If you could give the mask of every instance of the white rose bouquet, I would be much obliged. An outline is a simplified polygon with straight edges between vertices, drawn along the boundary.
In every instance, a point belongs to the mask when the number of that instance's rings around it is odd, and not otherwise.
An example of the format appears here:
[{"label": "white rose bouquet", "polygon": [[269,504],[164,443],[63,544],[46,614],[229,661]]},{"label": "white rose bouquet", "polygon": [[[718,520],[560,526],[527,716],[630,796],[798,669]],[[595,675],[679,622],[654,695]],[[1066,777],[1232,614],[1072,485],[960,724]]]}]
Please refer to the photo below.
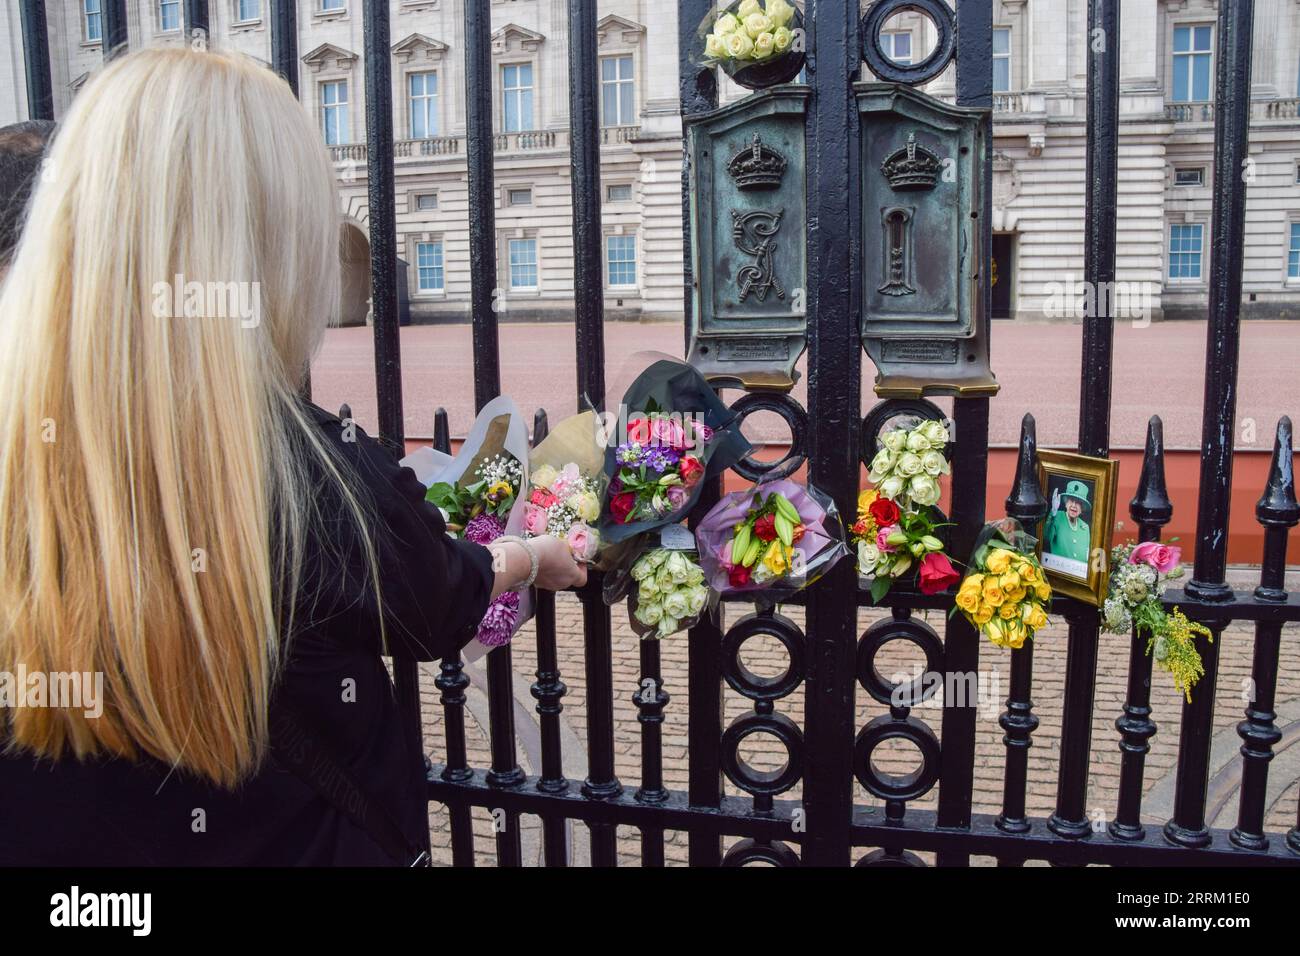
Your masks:
[{"label": "white rose bouquet", "polygon": [[[764,63],[787,54],[798,53],[802,58],[802,46],[797,41],[802,33],[802,18],[795,6],[786,0],[741,0],[730,4],[720,13],[710,15],[701,27],[706,63],[723,65],[727,69]],[[770,82],[786,82],[787,78],[776,78]]]},{"label": "white rose bouquet", "polygon": [[905,509],[912,504],[928,507],[937,504],[941,496],[940,477],[951,473],[951,468],[943,452],[950,438],[944,422],[925,420],[914,427],[894,429],[882,436],[880,448],[870,463],[868,480],[876,485],[881,495]]},{"label": "white rose bouquet", "polygon": [[656,548],[645,552],[633,563],[629,572],[632,586],[629,607],[633,627],[643,639],[659,639],[688,628],[694,624],[711,604],[711,593],[705,581],[705,575],[693,552]]}]

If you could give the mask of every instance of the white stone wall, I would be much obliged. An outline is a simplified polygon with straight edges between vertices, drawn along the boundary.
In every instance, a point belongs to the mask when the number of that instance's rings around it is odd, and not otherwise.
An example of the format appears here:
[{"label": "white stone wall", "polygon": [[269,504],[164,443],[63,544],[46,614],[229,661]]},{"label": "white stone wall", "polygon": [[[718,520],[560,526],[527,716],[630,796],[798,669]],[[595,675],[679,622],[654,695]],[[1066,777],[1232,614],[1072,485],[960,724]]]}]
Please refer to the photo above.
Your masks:
[{"label": "white stone wall", "polygon": [[[1015,238],[1011,272],[1013,312],[1020,319],[1043,319],[1053,284],[1083,277],[1086,6],[1085,0],[998,0],[994,25],[1011,30],[1011,90],[994,98],[994,228]],[[1216,0],[1125,0],[1121,9],[1121,124],[1117,252],[1119,282],[1141,283],[1155,317],[1204,314],[1209,266],[1213,123],[1170,116],[1173,28],[1216,21]],[[603,230],[637,236],[637,286],[631,290],[606,290],[607,311],[614,316],[681,319],[683,299],[676,5],[648,0],[605,0],[597,16],[613,16],[601,42],[601,53],[626,52],[635,58],[636,130],[601,148],[603,181],[633,185],[631,201],[603,204]],[[534,65],[534,126],[554,138],[544,146],[497,152],[497,223],[501,245],[514,234],[538,239],[538,291],[505,296],[507,317],[564,317],[573,310],[572,247],[569,193],[566,0],[483,0],[491,4],[492,26],[500,41],[495,63],[528,61]],[[1300,119],[1296,118],[1300,64],[1300,4],[1293,0],[1257,0],[1252,92],[1255,97],[1243,280],[1247,315],[1295,315],[1300,283],[1285,275],[1290,223],[1300,218]],[[469,291],[466,174],[462,143],[445,154],[421,157],[418,147],[396,160],[399,250],[412,265],[408,278],[413,312],[428,318],[465,316]],[[440,136],[464,137],[465,121],[463,0],[391,0],[396,140],[408,139],[407,71],[436,69],[440,80]],[[341,14],[321,14],[318,0],[299,2],[300,87],[303,106],[319,118],[319,82],[333,77],[349,80],[349,140],[364,144],[363,25],[359,0]],[[57,112],[63,112],[85,77],[100,64],[100,48],[82,38],[81,0],[50,0],[48,7]],[[0,15],[0,120],[26,116],[21,36],[14,3]],[[211,0],[212,45],[270,59],[269,22],[235,24],[235,0]],[[1167,280],[1168,233],[1172,222],[1204,222],[1203,280],[1194,284]],[[336,149],[343,213],[363,234],[367,225],[364,147]],[[434,296],[415,291],[414,244],[427,237],[444,241],[445,291]],[[180,35],[159,33],[153,0],[128,0],[131,46],[182,42]],[[914,53],[923,56],[934,36],[923,16],[903,13],[886,28],[913,31]],[[1204,167],[1203,186],[1174,186],[1174,169]],[[502,200],[511,185],[532,188],[532,205],[512,207]],[[941,98],[955,94],[951,67],[928,90]],[[438,210],[417,211],[414,196],[436,191]],[[746,93],[723,79],[723,102]]]}]

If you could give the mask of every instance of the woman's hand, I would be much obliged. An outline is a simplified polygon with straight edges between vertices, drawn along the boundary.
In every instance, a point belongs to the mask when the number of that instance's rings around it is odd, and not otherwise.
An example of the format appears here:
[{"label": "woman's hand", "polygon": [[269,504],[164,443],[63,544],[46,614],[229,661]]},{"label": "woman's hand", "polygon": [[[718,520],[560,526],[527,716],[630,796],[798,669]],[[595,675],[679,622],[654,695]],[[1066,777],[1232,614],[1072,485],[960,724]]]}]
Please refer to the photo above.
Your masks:
[{"label": "woman's hand", "polygon": [[[538,559],[538,571],[534,586],[548,590],[558,590],[585,585],[587,578],[586,567],[575,560],[567,543],[560,539],[547,535],[528,539],[528,545],[532,548]],[[518,589],[527,578],[531,568],[531,561],[525,547],[516,541],[495,542],[488,546],[494,557],[495,578],[492,593],[493,599],[508,590]]]},{"label": "woman's hand", "polygon": [[585,585],[587,578],[586,566],[576,561],[568,544],[559,538],[548,535],[529,539],[538,556],[539,566],[535,587],[554,591]]}]

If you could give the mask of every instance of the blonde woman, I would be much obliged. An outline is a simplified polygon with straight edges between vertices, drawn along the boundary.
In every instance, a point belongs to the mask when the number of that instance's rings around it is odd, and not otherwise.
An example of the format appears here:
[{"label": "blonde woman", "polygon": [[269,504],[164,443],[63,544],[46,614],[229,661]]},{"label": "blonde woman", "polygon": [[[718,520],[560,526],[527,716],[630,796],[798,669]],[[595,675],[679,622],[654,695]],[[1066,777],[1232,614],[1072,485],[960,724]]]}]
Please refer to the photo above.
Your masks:
[{"label": "blonde woman", "polygon": [[[418,482],[371,439],[296,397],[339,292],[337,201],[331,165],[307,114],[270,70],[239,57],[180,50],[150,50],[120,59],[85,86],[62,123],[0,301],[0,595],[0,864],[410,864],[405,850],[428,842],[421,753],[400,724],[382,652],[434,660],[466,644],[490,598],[535,576],[537,586],[557,589],[585,582],[585,572],[555,538],[497,544],[494,551],[450,539]],[[340,771],[314,780],[307,771],[321,762]]]}]

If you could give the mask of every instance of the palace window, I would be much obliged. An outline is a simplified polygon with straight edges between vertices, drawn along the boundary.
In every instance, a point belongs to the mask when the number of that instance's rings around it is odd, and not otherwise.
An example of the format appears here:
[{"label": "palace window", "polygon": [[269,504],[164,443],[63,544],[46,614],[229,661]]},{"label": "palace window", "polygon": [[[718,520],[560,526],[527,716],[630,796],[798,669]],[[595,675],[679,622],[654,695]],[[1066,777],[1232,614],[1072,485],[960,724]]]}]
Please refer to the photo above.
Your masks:
[{"label": "palace window", "polygon": [[635,90],[633,74],[633,58],[629,55],[602,57],[601,67],[602,126],[626,126],[635,125]]},{"label": "palace window", "polygon": [[635,235],[610,235],[606,241],[607,282],[610,287],[636,287],[636,250]]},{"label": "palace window", "polygon": [[326,145],[340,145],[348,142],[349,132],[348,105],[348,84],[346,80],[322,82],[321,87],[322,128]]},{"label": "palace window", "polygon": [[536,290],[538,286],[537,243],[534,238],[510,239],[507,244],[510,288],[514,290]]},{"label": "palace window", "polygon": [[532,63],[502,65],[503,126],[504,132],[520,132],[534,129],[533,120],[533,106],[534,96]]},{"label": "palace window", "polygon": [[410,135],[412,139],[423,139],[437,136],[439,131],[438,114],[438,78],[435,72],[409,74]]},{"label": "palace window", "polygon": [[164,32],[178,31],[181,27],[181,5],[180,0],[159,0],[159,29]]},{"label": "palace window", "polygon": [[885,55],[894,62],[900,65],[907,66],[912,64],[912,36],[910,32],[887,32],[880,34],[881,47]]},{"label": "palace window", "polygon": [[1177,102],[1208,102],[1211,98],[1212,56],[1212,27],[1208,25],[1196,26],[1182,26],[1174,28],[1173,61],[1173,90],[1172,101]]},{"label": "palace window", "polygon": [[88,42],[102,42],[102,23],[101,0],[84,0],[84,15],[85,37]]},{"label": "palace window", "polygon": [[994,28],[992,38],[993,48],[993,92],[1008,92],[1012,89],[1010,28]]},{"label": "palace window", "polygon": [[1203,225],[1199,223],[1171,224],[1169,240],[1169,260],[1168,275],[1171,280],[1192,281],[1200,281],[1202,274]]},{"label": "palace window", "polygon": [[418,292],[444,292],[444,271],[443,244],[440,240],[416,243],[416,256]]}]

